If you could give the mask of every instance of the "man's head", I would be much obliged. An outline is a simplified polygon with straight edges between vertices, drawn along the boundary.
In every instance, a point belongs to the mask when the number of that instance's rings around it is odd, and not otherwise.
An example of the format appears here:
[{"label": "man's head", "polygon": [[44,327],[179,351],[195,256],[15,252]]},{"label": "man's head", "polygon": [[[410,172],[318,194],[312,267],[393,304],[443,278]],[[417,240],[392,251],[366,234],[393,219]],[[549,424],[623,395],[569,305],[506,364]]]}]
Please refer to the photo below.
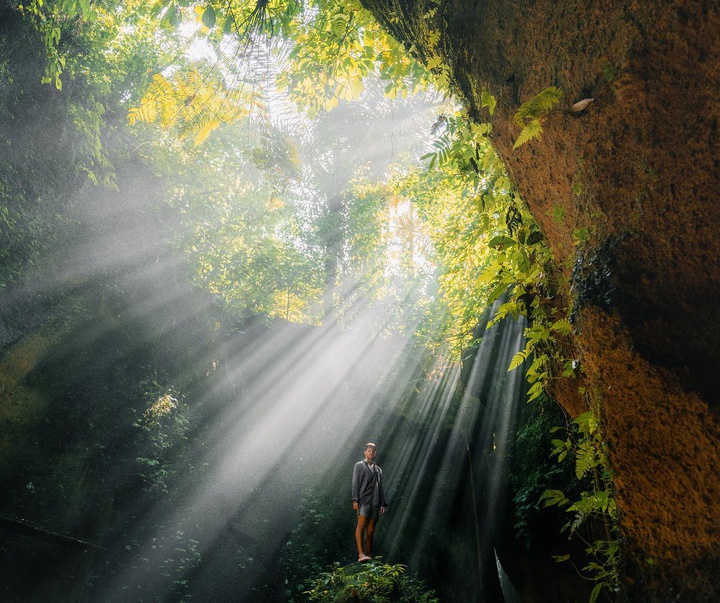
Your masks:
[{"label": "man's head", "polygon": [[375,456],[377,451],[377,448],[375,444],[370,442],[365,445],[364,454],[366,461],[371,462]]}]

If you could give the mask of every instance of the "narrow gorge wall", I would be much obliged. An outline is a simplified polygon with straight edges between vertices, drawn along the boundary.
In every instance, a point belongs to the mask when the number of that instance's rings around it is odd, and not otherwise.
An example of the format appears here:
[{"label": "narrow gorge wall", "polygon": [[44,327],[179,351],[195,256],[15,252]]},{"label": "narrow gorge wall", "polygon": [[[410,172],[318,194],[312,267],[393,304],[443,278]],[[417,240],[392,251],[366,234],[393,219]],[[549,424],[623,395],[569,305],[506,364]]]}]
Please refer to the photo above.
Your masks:
[{"label": "narrow gorge wall", "polygon": [[[560,272],[560,304],[573,307],[576,327],[574,353],[584,371],[583,384],[589,396],[581,398],[576,383],[559,387],[554,394],[573,415],[593,404],[600,404],[616,477],[615,484],[627,554],[624,582],[630,599],[648,601],[716,601],[720,569],[720,398],[715,381],[720,371],[720,202],[720,159],[718,135],[720,67],[720,10],[716,2],[626,1],[611,3],[595,1],[507,0],[427,2],[364,0],[365,5],[422,60],[437,53],[451,66],[454,78],[476,119],[493,123],[493,142],[553,248]],[[512,118],[521,104],[552,85],[563,90],[563,102],[544,117],[542,136],[512,150],[520,130]],[[499,100],[493,118],[481,109],[480,96],[483,86]],[[573,233],[587,227],[591,237],[581,246],[574,244]],[[591,97],[594,101],[582,112],[571,111],[572,104]],[[439,43],[430,33],[441,31]]]}]

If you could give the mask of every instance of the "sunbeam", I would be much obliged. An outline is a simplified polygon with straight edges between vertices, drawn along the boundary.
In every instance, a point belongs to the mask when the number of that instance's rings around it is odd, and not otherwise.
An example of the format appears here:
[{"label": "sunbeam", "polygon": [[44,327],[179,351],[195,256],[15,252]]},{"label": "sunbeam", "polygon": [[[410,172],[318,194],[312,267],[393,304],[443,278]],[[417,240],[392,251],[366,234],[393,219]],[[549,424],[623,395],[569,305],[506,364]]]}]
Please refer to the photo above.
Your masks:
[{"label": "sunbeam", "polygon": [[[173,512],[165,508],[149,508],[150,524],[183,526],[202,535],[201,555],[212,555],[212,549],[231,532],[248,541],[261,543],[269,552],[280,547],[299,512],[298,502],[310,491],[323,487],[323,477],[337,470],[336,461],[347,457],[348,450],[356,449],[362,440],[387,431],[386,423],[396,413],[385,389],[405,389],[404,379],[387,376],[408,371],[406,341],[361,326],[390,320],[377,315],[379,308],[367,303],[365,308],[354,311],[354,320],[341,326],[334,322],[318,328],[290,324],[270,331],[261,327],[252,332],[238,334],[237,341],[224,351],[217,350],[216,369],[212,373],[204,404],[213,407],[203,427],[203,445],[190,454],[197,465],[207,464],[207,474],[198,482],[184,486],[185,493]],[[154,557],[161,533],[138,535],[139,545],[122,565],[133,568]],[[110,590],[137,580],[138,576],[119,574]],[[430,399],[425,402],[427,413],[435,412]],[[219,406],[217,400],[228,400]],[[129,556],[121,550],[117,555]]]},{"label": "sunbeam", "polygon": [[393,533],[388,546],[392,557],[409,560],[412,567],[437,566],[439,557],[447,557],[446,572],[454,572],[453,565],[464,566],[455,556],[459,551],[448,547],[447,534],[460,519],[461,512],[467,525],[465,550],[475,550],[475,572],[467,575],[468,592],[491,592],[492,583],[499,581],[493,549],[493,530],[504,510],[508,462],[518,406],[525,397],[523,372],[507,372],[511,358],[524,347],[524,321],[512,322],[508,319],[486,331],[471,361],[470,376],[464,387],[460,375],[463,367],[456,365],[435,369],[442,376],[426,384],[408,419],[413,424],[396,426],[397,433],[392,436],[403,444],[389,451],[395,478],[391,480],[393,497],[399,499],[401,508],[389,523],[388,530]]}]

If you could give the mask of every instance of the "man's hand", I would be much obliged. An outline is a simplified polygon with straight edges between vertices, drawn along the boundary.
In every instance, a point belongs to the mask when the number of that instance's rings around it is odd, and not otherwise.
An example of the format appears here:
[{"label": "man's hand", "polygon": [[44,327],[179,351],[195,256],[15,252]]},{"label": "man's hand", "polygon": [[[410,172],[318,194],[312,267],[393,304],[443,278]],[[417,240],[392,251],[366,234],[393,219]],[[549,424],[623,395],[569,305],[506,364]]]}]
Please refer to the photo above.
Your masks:
[{"label": "man's hand", "polygon": [[360,510],[359,509],[359,504],[357,500],[354,500],[353,503],[353,509],[356,511]]},{"label": "man's hand", "polygon": [[380,509],[380,513],[381,515],[385,513],[385,507],[382,507],[381,505]]}]

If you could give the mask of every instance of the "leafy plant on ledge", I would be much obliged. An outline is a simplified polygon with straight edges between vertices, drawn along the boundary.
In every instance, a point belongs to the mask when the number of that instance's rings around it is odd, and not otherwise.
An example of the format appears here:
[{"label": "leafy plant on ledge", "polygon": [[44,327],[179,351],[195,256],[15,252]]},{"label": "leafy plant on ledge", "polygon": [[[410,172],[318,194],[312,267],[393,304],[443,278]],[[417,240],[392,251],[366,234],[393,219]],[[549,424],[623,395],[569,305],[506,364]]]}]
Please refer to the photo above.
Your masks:
[{"label": "leafy plant on ledge", "polygon": [[322,573],[314,582],[312,588],[306,592],[309,601],[321,603],[439,603],[434,591],[427,589],[423,582],[406,574],[406,566],[401,564],[389,565],[376,560],[366,564],[353,564],[343,567],[336,562],[331,571]]}]

